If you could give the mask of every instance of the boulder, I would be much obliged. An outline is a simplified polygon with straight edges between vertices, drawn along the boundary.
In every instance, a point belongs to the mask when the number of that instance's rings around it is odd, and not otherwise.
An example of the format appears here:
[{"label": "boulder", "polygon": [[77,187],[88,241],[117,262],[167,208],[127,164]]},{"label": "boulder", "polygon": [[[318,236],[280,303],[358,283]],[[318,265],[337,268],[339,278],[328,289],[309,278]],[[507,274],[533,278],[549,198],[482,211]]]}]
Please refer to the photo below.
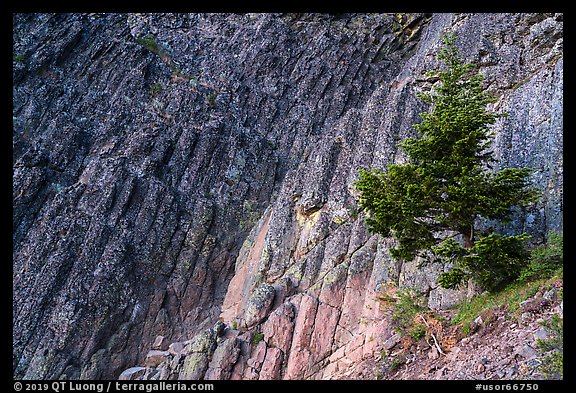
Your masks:
[{"label": "boulder", "polygon": [[178,378],[182,380],[197,380],[203,377],[209,365],[210,360],[217,345],[217,337],[222,334],[224,324],[219,320],[212,328],[204,330],[203,332],[193,337],[188,345],[187,350],[188,353],[185,359],[180,372]]},{"label": "boulder", "polygon": [[171,355],[170,352],[166,351],[152,350],[147,353],[144,363],[146,367],[156,367],[161,363],[165,361],[170,359]]},{"label": "boulder", "polygon": [[208,380],[216,380],[229,379],[234,365],[239,357],[240,351],[240,344],[238,338],[230,338],[219,342],[213,354],[204,378]]},{"label": "boulder", "polygon": [[127,369],[122,372],[118,378],[118,380],[136,380],[144,375],[146,371],[146,367],[132,367],[128,369]]},{"label": "boulder", "polygon": [[252,294],[246,308],[244,315],[244,323],[245,327],[249,328],[261,322],[266,318],[274,300],[275,294],[275,290],[273,286],[265,283],[259,286]]},{"label": "boulder", "polygon": [[157,335],[152,345],[152,349],[157,350],[165,351],[168,347],[168,343],[164,336],[161,335]]},{"label": "boulder", "polygon": [[189,342],[173,342],[168,346],[167,351],[174,356],[181,354],[185,351]]}]

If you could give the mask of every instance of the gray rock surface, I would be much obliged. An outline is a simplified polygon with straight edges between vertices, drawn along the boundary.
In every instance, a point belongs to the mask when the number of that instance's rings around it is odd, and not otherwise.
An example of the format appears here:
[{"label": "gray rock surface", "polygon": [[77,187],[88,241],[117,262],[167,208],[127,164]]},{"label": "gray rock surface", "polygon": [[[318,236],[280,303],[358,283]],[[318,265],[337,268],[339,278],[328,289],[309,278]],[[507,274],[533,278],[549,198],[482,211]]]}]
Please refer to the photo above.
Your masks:
[{"label": "gray rock surface", "polygon": [[208,368],[210,360],[216,348],[217,344],[216,340],[217,336],[213,329],[208,329],[193,338],[187,348],[187,353],[181,370],[178,378],[184,380],[196,380],[201,379]]},{"label": "gray rock surface", "polygon": [[[148,377],[202,378],[207,371],[220,378],[327,378],[379,351],[393,333],[388,318],[379,310],[375,297],[388,282],[428,291],[430,304],[441,309],[467,293],[432,288],[439,271],[396,262],[388,255],[390,240],[369,235],[355,206],[354,182],[359,167],[381,167],[405,159],[396,142],[409,135],[425,107],[414,95],[432,85],[421,72],[438,64],[434,56],[443,30],[457,31],[464,58],[479,64],[489,90],[499,98],[496,108],[510,114],[494,125],[497,166],[535,166],[534,182],[544,192],[541,201],[517,214],[502,231],[528,231],[538,243],[551,230],[563,230],[563,14],[13,14],[13,377],[19,379],[114,379],[136,364],[143,364],[156,336],[164,336],[167,343],[192,340],[188,347]],[[261,307],[248,299],[259,287],[268,288]],[[218,348],[225,343],[238,349],[238,356],[221,357]],[[249,337],[265,328],[265,339],[253,348]],[[271,334],[270,326],[285,326],[292,334]],[[232,342],[218,338],[233,331],[238,335]],[[257,367],[246,363],[259,350]],[[212,329],[221,316],[226,327]]]},{"label": "gray rock surface", "polygon": [[139,379],[137,378],[143,376],[146,371],[146,367],[133,367],[124,371],[119,375],[118,380],[132,380]]},{"label": "gray rock surface", "polygon": [[247,305],[244,316],[244,323],[245,327],[250,328],[266,319],[274,300],[275,292],[274,287],[268,284],[263,284],[257,288],[251,296]]}]

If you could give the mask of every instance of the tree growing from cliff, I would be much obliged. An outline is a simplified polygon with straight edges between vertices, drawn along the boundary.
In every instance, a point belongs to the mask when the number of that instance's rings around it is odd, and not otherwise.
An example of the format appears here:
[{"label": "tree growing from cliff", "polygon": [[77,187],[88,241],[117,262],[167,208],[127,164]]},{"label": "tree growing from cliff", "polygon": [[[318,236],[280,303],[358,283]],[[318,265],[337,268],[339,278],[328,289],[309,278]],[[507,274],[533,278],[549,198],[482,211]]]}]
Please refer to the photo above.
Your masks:
[{"label": "tree growing from cliff", "polygon": [[443,288],[454,288],[471,278],[485,289],[492,290],[498,289],[515,278],[527,261],[524,243],[528,235],[503,236],[490,230],[479,231],[474,227],[480,217],[509,223],[515,206],[524,206],[538,199],[538,193],[530,187],[531,168],[509,168],[493,171],[491,165],[495,160],[493,152],[489,150],[493,137],[490,127],[503,114],[488,110],[488,104],[494,100],[482,87],[482,78],[473,65],[464,63],[456,45],[456,35],[450,34],[443,37],[443,46],[437,58],[444,63],[444,68],[428,71],[427,75],[441,82],[428,93],[422,93],[417,96],[431,107],[431,111],[421,114],[422,121],[414,126],[417,136],[404,140],[400,145],[410,160],[405,164],[388,164],[386,169],[361,169],[355,186],[359,193],[359,204],[367,214],[366,222],[371,232],[396,237],[398,245],[390,251],[396,259],[411,260],[418,256],[425,256],[425,260],[442,263],[450,268],[440,275],[438,282]]}]

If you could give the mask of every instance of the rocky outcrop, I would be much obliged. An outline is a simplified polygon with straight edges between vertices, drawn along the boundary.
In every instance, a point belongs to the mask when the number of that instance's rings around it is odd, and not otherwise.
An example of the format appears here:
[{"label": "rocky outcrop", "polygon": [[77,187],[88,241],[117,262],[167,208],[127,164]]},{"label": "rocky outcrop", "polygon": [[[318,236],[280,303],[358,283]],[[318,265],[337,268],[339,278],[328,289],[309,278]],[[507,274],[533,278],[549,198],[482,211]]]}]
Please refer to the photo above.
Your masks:
[{"label": "rocky outcrop", "polygon": [[[437,65],[434,55],[443,31],[456,30],[464,57],[479,64],[489,90],[499,98],[496,106],[510,114],[494,126],[498,166],[535,166],[534,181],[543,192],[543,200],[517,215],[502,231],[526,230],[538,243],[549,230],[562,230],[563,14],[242,14],[121,14],[14,14],[13,193],[13,373],[15,378],[230,379],[330,378],[382,350],[395,337],[389,319],[376,297],[389,284],[420,289],[434,309],[448,306],[467,293],[436,289],[437,268],[393,261],[388,254],[389,240],[368,234],[356,206],[353,185],[358,168],[403,161],[396,142],[413,132],[411,126],[425,108],[414,94],[432,85],[422,71]],[[163,336],[167,346],[146,360],[157,336]]]},{"label": "rocky outcrop", "polygon": [[[557,339],[558,332],[554,330],[553,317],[557,316],[561,328],[563,316],[562,306],[563,302],[557,295],[563,284],[562,280],[557,280],[551,288],[545,291],[541,289],[533,296],[521,302],[518,312],[512,312],[505,307],[489,308],[473,322],[471,335],[463,338],[446,353],[439,355],[425,345],[413,352],[407,362],[396,370],[390,370],[385,377],[381,370],[379,377],[391,379],[492,380],[508,380],[563,379],[555,374],[561,368],[561,361],[553,367],[546,364],[552,351],[564,350],[562,336],[554,346],[549,344]],[[552,349],[546,349],[546,341]],[[533,305],[527,308],[527,304]]]}]

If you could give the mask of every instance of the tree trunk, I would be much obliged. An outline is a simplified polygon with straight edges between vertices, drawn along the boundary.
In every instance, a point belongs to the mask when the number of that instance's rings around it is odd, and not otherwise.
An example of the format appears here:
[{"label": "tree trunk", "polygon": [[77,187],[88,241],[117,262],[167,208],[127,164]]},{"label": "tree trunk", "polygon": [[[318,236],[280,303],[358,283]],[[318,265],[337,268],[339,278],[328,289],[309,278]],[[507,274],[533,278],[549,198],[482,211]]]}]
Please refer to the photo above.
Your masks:
[{"label": "tree trunk", "polygon": [[473,231],[474,233],[473,227],[471,227],[466,230],[462,232],[462,233],[464,240],[464,248],[466,249],[470,249],[474,246]]}]

